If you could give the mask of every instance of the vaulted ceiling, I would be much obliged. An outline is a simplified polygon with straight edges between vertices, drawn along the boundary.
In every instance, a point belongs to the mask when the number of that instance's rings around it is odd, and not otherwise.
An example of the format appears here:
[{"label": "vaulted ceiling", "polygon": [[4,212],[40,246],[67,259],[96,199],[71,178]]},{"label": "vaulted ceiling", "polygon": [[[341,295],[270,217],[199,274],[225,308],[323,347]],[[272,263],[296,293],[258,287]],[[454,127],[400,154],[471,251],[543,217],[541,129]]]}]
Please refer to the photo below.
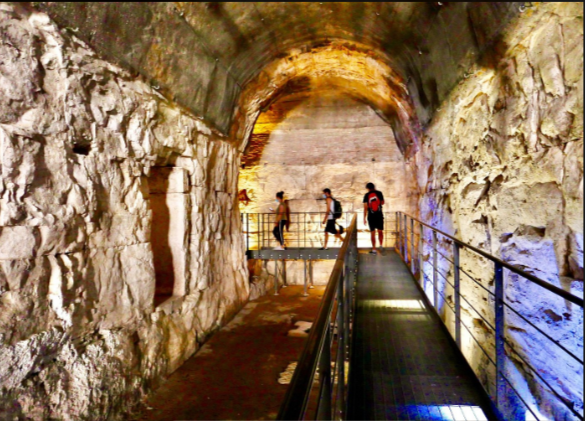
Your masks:
[{"label": "vaulted ceiling", "polygon": [[169,97],[207,120],[225,135],[230,132],[242,92],[272,63],[285,60],[291,56],[318,50],[332,43],[343,44],[346,50],[358,49],[363,56],[370,56],[389,68],[407,89],[410,101],[424,126],[442,99],[472,64],[491,51],[506,25],[524,8],[524,3],[494,2],[490,3],[372,2],[357,3],[329,2],[294,3],[284,2],[233,3],[213,2],[191,3],[184,2],[150,3],[71,3],[47,2],[33,4],[35,8],[45,11],[61,26],[68,29],[91,46],[102,56],[140,74]]}]

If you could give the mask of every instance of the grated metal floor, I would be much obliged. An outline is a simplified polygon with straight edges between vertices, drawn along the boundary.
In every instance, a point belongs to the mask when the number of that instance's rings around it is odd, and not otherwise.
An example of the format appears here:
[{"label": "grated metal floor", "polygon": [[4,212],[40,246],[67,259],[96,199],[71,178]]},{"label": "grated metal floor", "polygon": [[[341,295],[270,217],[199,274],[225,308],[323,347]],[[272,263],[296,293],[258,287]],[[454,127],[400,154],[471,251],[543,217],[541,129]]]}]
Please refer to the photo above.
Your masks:
[{"label": "grated metal floor", "polygon": [[405,265],[394,251],[385,251],[383,255],[360,254],[360,261],[357,292],[358,303],[354,341],[352,353],[348,418],[358,420],[479,420],[494,419],[485,396],[473,374],[442,327],[437,317],[426,308],[420,291]]}]

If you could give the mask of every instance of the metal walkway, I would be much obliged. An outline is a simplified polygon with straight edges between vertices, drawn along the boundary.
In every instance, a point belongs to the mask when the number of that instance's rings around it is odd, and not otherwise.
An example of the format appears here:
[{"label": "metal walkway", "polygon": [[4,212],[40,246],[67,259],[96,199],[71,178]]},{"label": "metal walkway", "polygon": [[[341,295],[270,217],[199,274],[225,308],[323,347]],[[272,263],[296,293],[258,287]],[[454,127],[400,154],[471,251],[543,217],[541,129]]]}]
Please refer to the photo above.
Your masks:
[{"label": "metal walkway", "polygon": [[350,386],[348,401],[348,419],[403,420],[470,420],[495,419],[491,411],[488,399],[474,375],[435,313],[428,308],[408,269],[396,252],[387,250],[381,255],[359,254],[359,266],[356,299],[357,306],[351,357]]},{"label": "metal walkway", "polygon": [[288,248],[285,250],[275,250],[271,248],[264,248],[257,250],[247,250],[246,252],[248,259],[275,260],[336,260],[341,249],[337,247],[332,247],[325,250],[321,250],[318,248]]}]

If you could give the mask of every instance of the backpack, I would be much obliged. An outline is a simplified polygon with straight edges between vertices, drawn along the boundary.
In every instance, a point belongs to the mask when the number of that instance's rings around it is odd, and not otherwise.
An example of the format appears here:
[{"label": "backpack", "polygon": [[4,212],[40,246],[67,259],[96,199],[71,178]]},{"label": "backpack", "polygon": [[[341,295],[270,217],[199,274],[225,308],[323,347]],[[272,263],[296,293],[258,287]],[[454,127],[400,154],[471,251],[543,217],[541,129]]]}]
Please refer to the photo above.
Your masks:
[{"label": "backpack", "polygon": [[290,213],[289,200],[285,200],[285,206],[286,204],[285,212],[287,220],[286,221],[285,226],[287,231],[290,231],[290,222],[291,218],[290,217]]},{"label": "backpack", "polygon": [[334,203],[334,210],[333,215],[334,219],[339,219],[342,215],[342,206],[340,202],[336,199],[332,198]]},{"label": "backpack", "polygon": [[377,194],[374,190],[373,192],[368,193],[367,200],[368,205],[368,209],[373,213],[381,211],[381,203]]}]

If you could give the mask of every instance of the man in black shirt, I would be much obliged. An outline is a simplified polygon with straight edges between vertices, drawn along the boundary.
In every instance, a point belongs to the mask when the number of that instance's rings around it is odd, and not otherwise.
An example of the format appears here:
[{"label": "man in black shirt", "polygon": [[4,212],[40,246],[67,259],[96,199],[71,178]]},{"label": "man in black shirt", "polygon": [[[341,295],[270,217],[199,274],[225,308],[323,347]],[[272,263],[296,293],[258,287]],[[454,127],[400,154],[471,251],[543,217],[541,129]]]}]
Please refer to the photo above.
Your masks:
[{"label": "man in black shirt", "polygon": [[371,254],[377,254],[377,251],[375,241],[375,232],[378,231],[378,236],[380,249],[382,249],[384,224],[384,219],[382,207],[385,204],[383,194],[375,189],[375,185],[371,182],[366,185],[369,193],[366,193],[363,200],[364,206],[364,226],[366,223],[366,217],[371,233],[371,240],[373,248],[372,249]]}]

